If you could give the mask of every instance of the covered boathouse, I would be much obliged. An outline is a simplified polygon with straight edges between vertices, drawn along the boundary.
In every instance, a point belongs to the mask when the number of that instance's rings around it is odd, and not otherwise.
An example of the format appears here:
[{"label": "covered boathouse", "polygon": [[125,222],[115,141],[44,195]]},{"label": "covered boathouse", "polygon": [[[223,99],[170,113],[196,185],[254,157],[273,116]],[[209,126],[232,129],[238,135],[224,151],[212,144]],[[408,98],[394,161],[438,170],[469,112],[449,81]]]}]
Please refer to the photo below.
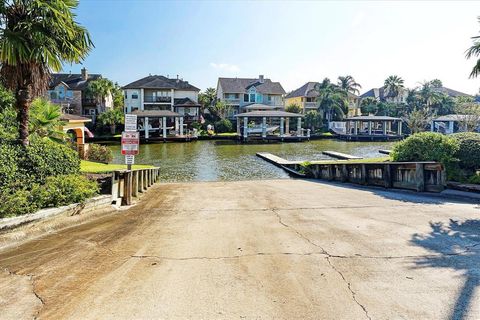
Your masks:
[{"label": "covered boathouse", "polygon": [[403,124],[403,120],[400,118],[385,116],[356,116],[356,117],[345,118],[345,132],[335,132],[337,138],[349,141],[380,141],[399,140],[404,138],[402,130]]},{"label": "covered boathouse", "polygon": [[[251,111],[234,115],[237,119],[237,135],[239,139],[245,142],[254,141],[286,141],[304,141],[310,139],[310,130],[302,129],[302,122],[303,114],[292,113],[278,110],[258,110],[256,111]],[[293,124],[289,123],[292,119]]]}]

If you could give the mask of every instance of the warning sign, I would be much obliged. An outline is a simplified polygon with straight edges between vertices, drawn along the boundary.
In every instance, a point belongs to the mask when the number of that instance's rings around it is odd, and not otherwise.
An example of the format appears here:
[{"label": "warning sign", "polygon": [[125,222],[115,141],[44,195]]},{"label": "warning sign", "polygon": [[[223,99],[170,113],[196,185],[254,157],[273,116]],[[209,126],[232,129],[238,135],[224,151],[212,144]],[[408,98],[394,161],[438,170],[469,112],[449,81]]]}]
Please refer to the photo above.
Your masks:
[{"label": "warning sign", "polygon": [[135,155],[139,154],[139,132],[122,132],[121,145],[122,146],[121,151],[122,155]]}]

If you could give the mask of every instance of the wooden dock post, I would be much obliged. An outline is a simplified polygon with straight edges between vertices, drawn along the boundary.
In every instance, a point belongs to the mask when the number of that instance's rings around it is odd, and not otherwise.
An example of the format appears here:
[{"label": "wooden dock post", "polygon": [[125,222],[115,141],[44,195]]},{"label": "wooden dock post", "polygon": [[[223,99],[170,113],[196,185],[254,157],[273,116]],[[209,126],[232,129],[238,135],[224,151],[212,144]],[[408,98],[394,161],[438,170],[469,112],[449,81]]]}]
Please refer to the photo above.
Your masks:
[{"label": "wooden dock post", "polygon": [[416,191],[421,192],[423,192],[425,189],[424,168],[424,164],[422,163],[416,163],[415,168],[415,175]]},{"label": "wooden dock post", "polygon": [[391,169],[391,168],[390,164],[385,164],[384,167],[383,171],[384,187],[387,188],[391,188],[392,186]]},{"label": "wooden dock post", "polygon": [[134,197],[138,197],[138,181],[139,183],[138,171],[132,171],[132,196]]}]

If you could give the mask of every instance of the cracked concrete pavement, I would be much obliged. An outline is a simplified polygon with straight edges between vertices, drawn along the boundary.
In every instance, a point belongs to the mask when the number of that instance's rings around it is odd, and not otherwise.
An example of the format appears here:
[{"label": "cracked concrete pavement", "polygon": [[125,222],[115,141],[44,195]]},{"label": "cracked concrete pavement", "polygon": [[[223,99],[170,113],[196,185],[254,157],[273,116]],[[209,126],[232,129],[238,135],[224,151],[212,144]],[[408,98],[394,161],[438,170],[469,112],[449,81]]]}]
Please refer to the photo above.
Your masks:
[{"label": "cracked concrete pavement", "polygon": [[257,181],[157,184],[138,204],[130,208],[37,238],[0,253],[0,318],[5,319],[151,319],[219,318],[267,319],[480,319],[480,210],[478,205],[413,194],[335,185],[302,180],[264,180]]}]

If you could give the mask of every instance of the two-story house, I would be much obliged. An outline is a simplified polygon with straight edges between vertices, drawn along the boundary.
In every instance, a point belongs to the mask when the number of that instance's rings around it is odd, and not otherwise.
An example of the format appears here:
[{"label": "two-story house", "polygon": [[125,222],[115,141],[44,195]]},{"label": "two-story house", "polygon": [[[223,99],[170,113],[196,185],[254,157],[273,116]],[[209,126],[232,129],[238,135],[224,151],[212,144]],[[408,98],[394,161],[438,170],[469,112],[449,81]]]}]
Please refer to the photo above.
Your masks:
[{"label": "two-story house", "polygon": [[261,74],[258,78],[219,78],[217,85],[217,100],[225,102],[230,108],[229,113],[229,117],[233,118],[236,114],[248,111],[265,110],[275,110],[284,109],[283,98],[285,91],[279,82],[274,82],[269,79],[264,78]]},{"label": "two-story house", "polygon": [[125,112],[128,113],[138,110],[167,110],[178,113],[182,116],[187,123],[199,120],[200,110],[201,105],[198,102],[198,94],[200,89],[177,77],[172,79],[161,75],[150,75],[141,79],[135,81],[123,87]]},{"label": "two-story house", "polygon": [[90,117],[94,122],[97,115],[109,109],[113,108],[113,98],[111,92],[108,96],[101,98],[102,102],[89,95],[88,88],[89,83],[103,77],[99,74],[89,74],[86,68],[82,68],[81,74],[63,73],[56,73],[52,74],[49,84],[49,90],[47,91],[46,98],[52,102],[61,106],[63,113]]},{"label": "two-story house", "polygon": [[[285,96],[285,107],[293,104],[297,105],[301,107],[303,114],[311,110],[317,110],[318,104],[317,97],[319,96],[319,92],[316,88],[319,82],[307,82],[302,86],[294,90]],[[347,116],[354,116],[360,114],[359,107],[360,97],[352,93],[348,92],[348,112]]]},{"label": "two-story house", "polygon": [[408,97],[408,92],[406,88],[404,88],[400,89],[400,91],[398,95],[394,96],[393,95],[388,93],[384,86],[383,87],[377,88],[373,88],[369,90],[361,95],[360,96],[361,99],[366,99],[364,98],[370,97],[374,98],[380,102],[399,103],[406,103],[407,95]]}]

